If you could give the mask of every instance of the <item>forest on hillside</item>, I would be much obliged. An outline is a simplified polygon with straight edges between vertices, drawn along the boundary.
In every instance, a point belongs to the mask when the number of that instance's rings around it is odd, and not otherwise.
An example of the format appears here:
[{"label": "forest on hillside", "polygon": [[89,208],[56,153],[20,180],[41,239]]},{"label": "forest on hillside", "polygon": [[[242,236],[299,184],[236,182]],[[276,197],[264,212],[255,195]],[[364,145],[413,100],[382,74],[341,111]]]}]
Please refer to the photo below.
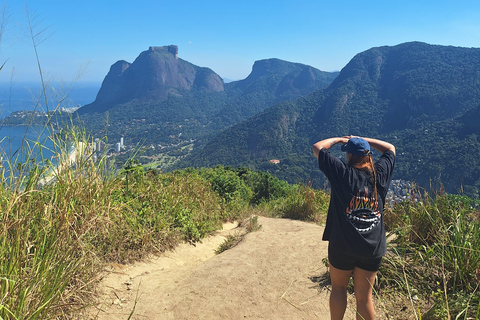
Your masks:
[{"label": "forest on hillside", "polygon": [[[410,180],[427,189],[445,188],[454,194],[460,190],[478,198],[480,183],[479,143],[480,127],[473,119],[479,114],[480,100],[480,72],[474,70],[480,70],[480,49],[435,46],[414,42],[391,47],[372,48],[355,56],[329,87],[294,101],[280,103],[223,132],[214,138],[202,149],[180,164],[192,163],[197,166],[208,166],[218,163],[235,166],[240,165],[265,170],[291,182],[303,181],[319,186],[324,185],[325,179],[319,174],[314,158],[311,154],[311,145],[317,141],[332,136],[355,135],[375,137],[386,140],[396,145],[398,153],[394,177]],[[269,159],[280,159],[280,164],[271,167]]]}]

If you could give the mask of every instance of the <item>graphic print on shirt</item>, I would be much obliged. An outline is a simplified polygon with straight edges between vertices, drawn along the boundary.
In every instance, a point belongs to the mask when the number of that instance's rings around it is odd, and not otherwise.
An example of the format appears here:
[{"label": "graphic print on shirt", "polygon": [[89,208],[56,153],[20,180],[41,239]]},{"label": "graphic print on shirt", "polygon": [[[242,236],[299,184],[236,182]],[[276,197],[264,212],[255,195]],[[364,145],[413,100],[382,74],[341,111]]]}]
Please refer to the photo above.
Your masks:
[{"label": "graphic print on shirt", "polygon": [[358,232],[367,232],[373,229],[377,225],[379,224],[381,218],[381,214],[378,210],[378,202],[374,195],[369,195],[368,188],[369,187],[365,187],[364,191],[359,190],[356,196],[352,197],[351,201],[345,211],[349,220]]}]

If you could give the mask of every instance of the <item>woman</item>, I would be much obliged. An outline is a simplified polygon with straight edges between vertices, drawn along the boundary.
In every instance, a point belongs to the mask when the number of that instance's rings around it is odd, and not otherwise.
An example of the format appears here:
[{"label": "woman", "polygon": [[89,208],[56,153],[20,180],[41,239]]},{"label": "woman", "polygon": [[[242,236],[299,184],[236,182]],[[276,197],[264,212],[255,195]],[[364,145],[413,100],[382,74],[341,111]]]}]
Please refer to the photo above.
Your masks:
[{"label": "woman", "polygon": [[[390,143],[375,139],[347,136],[326,139],[313,144],[313,152],[318,159],[319,167],[329,180],[331,187],[331,194],[325,230],[323,236],[323,240],[329,241],[328,254],[332,287],[330,298],[330,309],[331,319],[343,319],[347,304],[347,286],[352,273],[354,278],[354,288],[357,306],[357,319],[374,319],[374,309],[372,297],[373,285],[383,256],[386,252],[385,230],[383,220],[383,212],[386,194],[390,183],[395,161],[395,147]],[[328,150],[336,144],[342,144],[342,151],[346,151],[347,165],[336,157],[331,155]],[[370,146],[382,153],[379,160],[374,163],[372,157]]]}]

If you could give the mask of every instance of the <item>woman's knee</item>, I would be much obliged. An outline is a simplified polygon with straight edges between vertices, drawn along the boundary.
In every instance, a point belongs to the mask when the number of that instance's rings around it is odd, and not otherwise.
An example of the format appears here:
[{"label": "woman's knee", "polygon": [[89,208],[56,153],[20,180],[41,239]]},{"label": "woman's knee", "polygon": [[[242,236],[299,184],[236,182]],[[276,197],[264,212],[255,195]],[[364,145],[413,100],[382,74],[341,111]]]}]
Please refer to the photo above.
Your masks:
[{"label": "woman's knee", "polygon": [[358,306],[365,306],[370,304],[373,303],[373,296],[371,295],[357,295],[357,293],[355,293],[355,297],[357,305]]}]

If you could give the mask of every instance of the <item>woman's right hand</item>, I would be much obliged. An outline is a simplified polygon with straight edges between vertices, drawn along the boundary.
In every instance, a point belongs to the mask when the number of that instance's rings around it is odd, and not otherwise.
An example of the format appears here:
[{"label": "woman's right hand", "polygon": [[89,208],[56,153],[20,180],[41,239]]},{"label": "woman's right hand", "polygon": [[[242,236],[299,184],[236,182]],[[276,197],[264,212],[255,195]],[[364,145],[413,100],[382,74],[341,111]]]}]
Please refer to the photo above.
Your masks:
[{"label": "woman's right hand", "polygon": [[347,144],[348,140],[354,136],[350,135],[348,136],[344,136],[340,138],[339,139],[338,143]]}]

